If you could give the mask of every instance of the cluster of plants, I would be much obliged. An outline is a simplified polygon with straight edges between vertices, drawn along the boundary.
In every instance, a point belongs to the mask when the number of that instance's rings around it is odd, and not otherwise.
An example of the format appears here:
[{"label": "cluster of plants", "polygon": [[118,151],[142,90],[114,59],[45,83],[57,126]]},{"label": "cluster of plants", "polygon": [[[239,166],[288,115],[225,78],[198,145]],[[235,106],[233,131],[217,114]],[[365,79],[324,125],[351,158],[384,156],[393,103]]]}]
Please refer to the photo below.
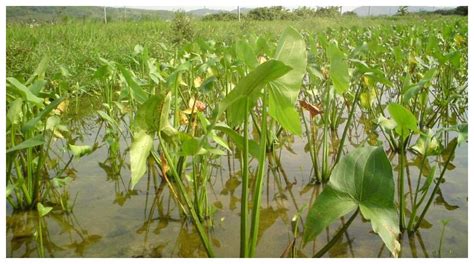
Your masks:
[{"label": "cluster of plants", "polygon": [[[240,257],[255,257],[257,248],[262,194],[270,166],[285,157],[279,157],[287,139],[298,135],[306,139],[305,151],[311,158],[313,183],[325,187],[313,204],[308,201],[306,215],[303,208],[294,218],[291,233],[295,236],[288,255],[296,258],[298,250],[314,239],[337,219],[351,213],[351,217],[326,245],[313,256],[321,257],[330,249],[359,214],[371,224],[393,256],[398,256],[400,251],[399,236],[401,232],[416,233],[427,214],[447,170],[451,168],[457,146],[467,140],[467,24],[446,22],[415,26],[411,25],[375,26],[347,30],[329,29],[320,32],[302,31],[289,27],[279,35],[259,36],[252,34],[231,42],[187,38],[189,23],[184,14],[174,24],[182,35],[173,50],[160,42],[161,57],[150,56],[149,46],[136,45],[127,63],[101,58],[91,71],[92,91],[81,89],[78,84],[60,83],[68,78],[67,69],[50,82],[45,77],[46,62],[42,62],[28,79],[7,78],[7,199],[14,210],[36,209],[41,217],[54,209],[65,213],[72,209],[65,189],[70,179],[63,173],[75,157],[80,157],[94,150],[93,146],[82,145],[68,129],[63,114],[65,104],[72,106],[82,95],[95,96],[101,99],[96,116],[105,130],[102,144],[107,144],[109,156],[120,156],[120,137],[129,143],[129,160],[131,174],[126,187],[132,191],[147,173],[166,186],[180,210],[182,218],[192,222],[209,257],[215,256],[211,240],[214,210],[209,197],[209,187],[214,164],[221,156],[231,156],[240,161],[241,192],[240,197]],[[53,161],[53,148],[70,153],[69,162],[59,165]],[[355,133],[361,125],[366,132],[357,142],[347,135]],[[409,175],[409,164],[415,164],[417,175]],[[120,165],[103,162],[112,169]]]}]

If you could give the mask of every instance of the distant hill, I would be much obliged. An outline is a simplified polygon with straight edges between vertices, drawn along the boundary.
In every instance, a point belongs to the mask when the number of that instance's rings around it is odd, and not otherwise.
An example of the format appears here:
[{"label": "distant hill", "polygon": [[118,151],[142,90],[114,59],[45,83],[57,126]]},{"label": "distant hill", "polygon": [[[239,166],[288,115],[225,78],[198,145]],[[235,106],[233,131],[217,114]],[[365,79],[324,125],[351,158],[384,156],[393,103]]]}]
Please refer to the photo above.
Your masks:
[{"label": "distant hill", "polygon": [[195,16],[204,16],[212,14],[220,13],[224,11],[220,10],[217,10],[213,9],[201,8],[203,9],[199,9],[187,11],[188,14]]},{"label": "distant hill", "polygon": [[[6,12],[7,22],[24,22],[28,23],[33,21],[40,22],[50,22],[59,21],[67,19],[104,20],[104,7],[82,6],[7,6]],[[123,20],[162,19],[165,20],[174,18],[174,12],[165,10],[153,10],[106,7],[108,21],[119,20]]]},{"label": "distant hill", "polygon": [[[370,16],[378,16],[385,15],[389,16],[391,15],[395,15],[398,10],[400,6],[363,6],[357,8],[353,10],[358,16],[368,16],[370,11]],[[408,8],[408,12],[413,13],[413,12],[428,11],[432,11],[440,9],[450,9],[445,7],[444,8],[432,6],[409,6]]]}]

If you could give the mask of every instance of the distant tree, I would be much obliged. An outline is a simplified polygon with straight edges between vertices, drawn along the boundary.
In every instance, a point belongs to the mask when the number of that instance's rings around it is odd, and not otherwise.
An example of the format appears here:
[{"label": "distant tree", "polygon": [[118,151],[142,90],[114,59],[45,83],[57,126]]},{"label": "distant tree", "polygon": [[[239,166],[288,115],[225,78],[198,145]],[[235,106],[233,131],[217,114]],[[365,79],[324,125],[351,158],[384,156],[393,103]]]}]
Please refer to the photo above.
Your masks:
[{"label": "distant tree", "polygon": [[468,7],[466,6],[459,6],[455,8],[455,13],[458,15],[467,16],[468,14]]},{"label": "distant tree", "polygon": [[211,14],[207,15],[202,18],[203,21],[227,21],[238,20],[238,15],[234,13],[228,12],[218,12],[220,13]]},{"label": "distant tree", "polygon": [[336,17],[341,15],[340,12],[340,6],[330,6],[332,7],[319,8],[316,12],[316,16],[325,17]]},{"label": "distant tree", "polygon": [[400,16],[404,16],[408,14],[408,6],[400,6],[398,10],[397,11],[396,15]]},{"label": "distant tree", "polygon": [[173,34],[172,38],[172,42],[177,43],[179,43],[185,40],[189,40],[188,41],[192,39],[194,35],[194,31],[192,26],[191,19],[186,13],[186,12],[182,10],[179,10],[175,12],[175,16],[172,21],[171,24],[171,33]]},{"label": "distant tree", "polygon": [[294,15],[298,17],[299,18],[304,18],[315,17],[317,13],[316,14],[317,10],[309,7],[303,6],[304,7],[300,7],[294,10],[293,11]]},{"label": "distant tree", "polygon": [[273,6],[271,7],[264,7],[252,9],[247,15],[247,18],[251,20],[285,20],[294,19],[295,15],[287,9],[281,6]]},{"label": "distant tree", "polygon": [[344,16],[358,16],[356,12],[352,11],[346,11],[348,12],[344,12],[343,15]]}]

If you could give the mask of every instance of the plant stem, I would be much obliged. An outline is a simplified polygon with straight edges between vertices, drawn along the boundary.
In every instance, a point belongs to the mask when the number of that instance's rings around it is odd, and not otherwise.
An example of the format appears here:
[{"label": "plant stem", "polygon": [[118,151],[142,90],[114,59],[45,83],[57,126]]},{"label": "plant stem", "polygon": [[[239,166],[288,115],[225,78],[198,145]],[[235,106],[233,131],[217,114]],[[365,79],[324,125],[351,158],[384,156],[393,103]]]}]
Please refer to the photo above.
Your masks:
[{"label": "plant stem", "polygon": [[245,102],[244,132],[243,152],[242,163],[242,183],[241,206],[241,221],[240,226],[241,230],[240,239],[240,257],[248,257],[248,233],[247,229],[248,207],[248,186],[249,182],[248,175],[248,140],[248,99],[246,99]]},{"label": "plant stem", "polygon": [[403,231],[405,227],[405,211],[404,190],[404,168],[405,152],[404,141],[402,136],[400,136],[400,140],[399,145],[400,149],[399,156],[399,208],[399,223],[400,229],[403,233]]},{"label": "plant stem", "polygon": [[261,135],[260,142],[260,148],[258,169],[253,196],[253,203],[250,236],[250,242],[249,257],[253,257],[255,255],[258,233],[260,210],[261,197],[262,193],[263,179],[265,172],[266,143],[267,123],[267,92],[264,88],[264,93],[262,103]]},{"label": "plant stem", "polygon": [[331,169],[331,172],[340,159],[344,145],[344,144],[347,134],[349,128],[354,114],[355,112],[355,107],[361,90],[361,86],[359,86],[356,92],[353,103],[352,104],[351,111],[349,115],[343,132],[342,137],[339,143],[339,146],[337,154],[336,159]]},{"label": "plant stem", "polygon": [[449,163],[453,156],[458,143],[456,141],[456,145],[453,147],[445,164],[438,180],[432,192],[430,197],[425,206],[416,224],[413,229],[413,232],[417,230],[420,226],[421,222],[426,214],[434,199],[435,194],[436,194],[443,179]]},{"label": "plant stem", "polygon": [[[411,232],[416,215],[416,214],[418,207],[418,202],[417,204],[419,188],[421,180],[423,168],[426,159],[426,155],[423,155],[423,158],[421,163],[421,167],[419,171],[419,175],[418,176],[416,189],[415,191],[415,195],[409,222],[407,228],[409,232]],[[425,153],[427,151],[425,147]]]},{"label": "plant stem", "polygon": [[355,219],[359,212],[359,207],[347,222],[345,223],[328,243],[320,250],[314,255],[313,254],[313,258],[319,258],[323,256],[328,250],[334,246],[341,236],[342,236],[353,221]]},{"label": "plant stem", "polygon": [[206,250],[209,257],[214,257],[214,253],[210,244],[209,239],[202,225],[190,199],[189,198],[184,185],[181,179],[177,173],[175,168],[170,157],[166,147],[163,142],[163,139],[160,137],[159,139],[161,148],[165,157],[168,161],[168,164],[173,175],[178,185],[178,188],[181,194],[184,199],[190,213],[196,226],[198,232]]}]

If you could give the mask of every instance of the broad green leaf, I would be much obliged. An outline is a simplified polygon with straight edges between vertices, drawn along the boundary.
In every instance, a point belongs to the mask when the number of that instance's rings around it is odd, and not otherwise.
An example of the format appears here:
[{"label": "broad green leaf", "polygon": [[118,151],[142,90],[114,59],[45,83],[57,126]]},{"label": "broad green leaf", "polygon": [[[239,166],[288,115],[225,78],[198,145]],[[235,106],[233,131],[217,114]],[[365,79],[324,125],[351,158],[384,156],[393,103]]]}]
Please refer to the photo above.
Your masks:
[{"label": "broad green leaf", "polygon": [[376,93],[374,88],[369,86],[368,91],[360,93],[360,105],[366,109],[370,109],[372,106],[372,105],[376,99]]},{"label": "broad green leaf", "polygon": [[39,214],[40,217],[43,217],[47,215],[53,208],[51,207],[45,207],[42,203],[38,202],[37,205],[37,210]]},{"label": "broad green leaf", "polygon": [[439,142],[437,138],[434,135],[433,131],[430,128],[429,131],[425,134],[426,133],[421,133],[414,146],[410,147],[421,155],[428,155],[426,156],[437,155],[441,151]]},{"label": "broad green leaf", "polygon": [[180,148],[179,155],[182,156],[189,156],[198,155],[207,151],[201,147],[200,146],[200,142],[201,140],[185,133],[181,133],[179,134],[180,142]]},{"label": "broad green leaf", "polygon": [[[237,86],[220,102],[219,107],[218,117],[228,108],[230,108],[228,112],[229,114],[229,124],[236,125],[243,121],[244,117],[244,113],[241,107],[245,102],[245,100],[249,99],[249,109],[252,108],[256,101],[260,90],[257,88],[262,88],[265,84],[282,76],[292,69],[280,61],[274,60],[270,60],[260,65],[246,76],[240,80]],[[235,106],[238,108],[231,109],[230,106]]]},{"label": "broad green leaf", "polygon": [[278,121],[280,125],[288,131],[301,136],[302,130],[299,115],[295,108],[296,100],[301,88],[303,77],[306,71],[307,61],[306,43],[300,33],[291,27],[288,27],[281,36],[275,54],[275,58],[292,68],[288,73],[277,79],[270,82],[269,103],[269,115]]},{"label": "broad green leaf", "polygon": [[145,102],[148,97],[148,95],[133,78],[131,72],[120,64],[117,64],[117,66],[125,80],[127,84],[131,89],[131,93],[133,97],[138,103],[142,103]]},{"label": "broad green leaf", "polygon": [[393,119],[397,124],[395,131],[401,136],[403,140],[407,138],[410,132],[411,131],[416,132],[420,131],[417,126],[417,121],[416,117],[412,114],[410,110],[399,104],[395,103],[392,103],[387,106],[388,111]]},{"label": "broad green leaf", "polygon": [[164,96],[153,95],[148,98],[143,104],[138,107],[133,124],[133,129],[136,131],[142,130],[146,131],[150,133],[158,131],[160,126],[161,110],[163,106]]},{"label": "broad green leaf", "polygon": [[[226,125],[224,124],[217,124],[214,128],[223,132],[231,139],[240,150],[243,150],[244,138],[244,137],[239,134],[235,131]],[[249,140],[249,153],[256,158],[258,158],[259,148],[258,144],[253,140]]]},{"label": "broad green leaf", "polygon": [[385,130],[390,130],[394,129],[397,125],[397,124],[394,120],[385,118],[382,114],[380,114],[377,120],[377,124],[380,125],[381,128]]},{"label": "broad green leaf", "polygon": [[326,48],[326,54],[330,62],[330,77],[333,83],[335,89],[337,93],[342,94],[349,88],[350,82],[350,78],[348,68],[347,61],[343,52],[339,50],[336,44],[331,42]]},{"label": "broad green leaf", "polygon": [[43,107],[43,99],[38,97],[31,92],[25,85],[21,83],[16,79],[12,77],[8,77],[7,80],[12,86],[9,86],[13,88],[14,92],[18,94],[23,97],[26,101],[34,104],[39,107]]},{"label": "broad green leaf", "polygon": [[28,121],[22,128],[22,132],[24,133],[28,132],[31,128],[35,127],[36,124],[54,109],[64,100],[64,97],[62,97],[55,100],[49,104],[34,118]]},{"label": "broad green leaf", "polygon": [[410,100],[412,98],[420,92],[421,87],[417,85],[414,85],[410,87],[403,93],[403,103],[407,104]]},{"label": "broad green leaf", "polygon": [[160,109],[159,110],[160,115],[159,124],[159,132],[160,132],[165,135],[170,137],[175,135],[179,132],[170,124],[169,119],[169,114],[171,106],[171,92],[169,92],[164,98]]},{"label": "broad green leaf", "polygon": [[29,88],[29,89],[34,95],[38,96],[39,94],[42,90],[46,84],[48,82],[45,80],[36,80]]},{"label": "broad green leaf", "polygon": [[56,127],[60,125],[60,121],[61,121],[59,117],[55,115],[48,117],[48,118],[46,122],[46,129],[52,131],[54,131]]},{"label": "broad green leaf", "polygon": [[97,111],[97,112],[101,118],[105,120],[115,131],[120,131],[120,129],[119,125],[116,120],[115,120],[111,117],[107,113],[100,110]]},{"label": "broad green leaf", "polygon": [[394,203],[394,183],[391,165],[382,147],[369,147],[360,147],[343,157],[340,162],[336,165],[331,176],[328,184],[316,200],[309,212],[305,222],[304,241],[307,242],[313,239],[325,229],[330,224],[340,217],[343,216],[359,207],[363,217],[370,220],[373,230],[379,235],[393,255],[397,257],[400,250],[400,245],[398,241],[399,230],[398,223],[397,214]]},{"label": "broad green leaf", "polygon": [[169,124],[169,115],[171,99],[171,94],[170,92],[165,96],[152,96],[144,103],[138,109],[134,122],[134,130],[130,152],[130,159],[132,184],[131,188],[133,188],[143,176],[146,171],[146,160],[153,146],[153,139],[156,133],[161,133],[161,136],[166,136],[170,137],[175,135],[179,132]]},{"label": "broad green leaf", "polygon": [[45,72],[48,65],[49,59],[48,55],[44,56],[36,68],[34,72],[30,77],[25,84],[28,85],[32,83],[36,76],[37,77],[40,79],[44,79]]},{"label": "broad green leaf", "polygon": [[134,187],[143,176],[146,172],[147,166],[146,162],[151,150],[153,146],[153,137],[144,130],[141,130],[134,133],[132,143],[130,149],[130,155],[131,177],[131,189],[135,188]]},{"label": "broad green leaf", "polygon": [[253,49],[248,42],[241,40],[237,41],[237,42],[235,46],[235,50],[237,58],[242,61],[251,69],[253,69],[258,66],[257,58]]},{"label": "broad green leaf", "polygon": [[18,98],[10,103],[8,106],[7,115],[7,119],[10,125],[11,124],[17,124],[21,123],[21,118],[22,120],[23,114],[22,110],[23,100],[20,98]]},{"label": "broad green leaf", "polygon": [[34,137],[26,140],[7,150],[6,152],[7,154],[12,152],[24,149],[26,149],[41,145],[45,143],[44,138],[43,140],[43,135],[38,135]]},{"label": "broad green leaf", "polygon": [[90,154],[92,151],[92,146],[86,145],[77,145],[69,144],[69,147],[72,153],[75,157],[81,157],[85,155]]}]

